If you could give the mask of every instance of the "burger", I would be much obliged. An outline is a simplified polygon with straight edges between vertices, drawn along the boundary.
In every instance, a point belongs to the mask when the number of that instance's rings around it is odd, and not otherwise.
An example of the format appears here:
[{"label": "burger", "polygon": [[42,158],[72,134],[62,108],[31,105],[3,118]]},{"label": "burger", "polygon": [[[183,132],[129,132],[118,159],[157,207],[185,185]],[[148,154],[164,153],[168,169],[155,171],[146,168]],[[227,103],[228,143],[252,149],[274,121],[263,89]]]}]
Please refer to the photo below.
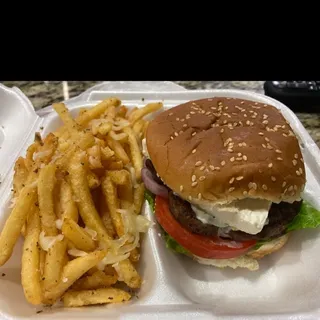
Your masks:
[{"label": "burger", "polygon": [[162,227],[167,247],[175,251],[186,255],[200,263],[220,267],[243,267],[254,271],[259,268],[258,259],[277,251],[285,245],[291,232],[300,229],[317,227],[320,223],[320,213],[301,198],[306,182],[306,171],[297,136],[279,110],[273,106],[262,103],[242,99],[223,97],[215,97],[187,102],[158,114],[150,123],[146,132],[145,147],[145,158],[142,176],[147,190],[146,197],[151,205],[158,223]]}]

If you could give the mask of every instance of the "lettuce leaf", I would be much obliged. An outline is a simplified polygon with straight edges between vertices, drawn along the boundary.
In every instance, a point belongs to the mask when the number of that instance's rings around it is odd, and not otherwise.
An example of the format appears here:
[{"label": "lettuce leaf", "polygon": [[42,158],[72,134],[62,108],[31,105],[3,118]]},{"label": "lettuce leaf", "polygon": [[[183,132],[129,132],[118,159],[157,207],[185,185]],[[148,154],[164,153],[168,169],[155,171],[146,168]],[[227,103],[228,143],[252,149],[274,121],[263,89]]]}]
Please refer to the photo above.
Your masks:
[{"label": "lettuce leaf", "polygon": [[[188,251],[183,247],[174,239],[167,233],[162,229],[164,240],[165,238],[166,246],[167,248],[172,250],[175,252],[187,255],[190,255],[189,251]],[[145,192],[144,196],[148,203],[154,214],[155,211],[155,195],[148,190],[145,190]]]},{"label": "lettuce leaf", "polygon": [[287,227],[286,231],[289,232],[296,230],[304,229],[309,228],[316,228],[320,226],[320,211],[317,210],[313,207],[307,202],[303,200],[300,211],[296,217],[293,220]]}]

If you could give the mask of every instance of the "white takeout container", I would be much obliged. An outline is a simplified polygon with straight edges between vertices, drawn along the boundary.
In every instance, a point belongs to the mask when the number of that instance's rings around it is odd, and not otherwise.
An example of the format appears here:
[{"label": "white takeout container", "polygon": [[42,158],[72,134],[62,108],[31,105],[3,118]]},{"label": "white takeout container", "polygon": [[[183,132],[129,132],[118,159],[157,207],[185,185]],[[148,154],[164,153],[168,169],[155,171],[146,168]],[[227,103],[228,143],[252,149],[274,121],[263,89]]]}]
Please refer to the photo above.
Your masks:
[{"label": "white takeout container", "polygon": [[[123,305],[98,306],[77,308],[31,306],[26,302],[20,282],[21,249],[22,241],[19,241],[10,260],[0,270],[0,319],[24,319],[28,318],[47,319],[71,319],[75,318],[90,319],[255,319],[320,319],[320,228],[293,232],[288,243],[282,250],[260,260],[260,270],[253,272],[243,269],[220,269],[198,264],[190,259],[167,250],[161,237],[159,228],[156,224],[143,239],[142,254],[139,269],[145,281],[138,295],[138,299],[134,298],[130,302]],[[320,210],[320,201],[319,166],[320,152],[317,146],[292,111],[279,102],[265,96],[247,91],[229,90],[141,92],[137,91],[106,91],[99,87],[66,103],[74,116],[81,107],[89,107],[110,96],[118,96],[127,107],[137,106],[141,107],[152,101],[163,101],[165,108],[169,108],[189,100],[218,96],[236,97],[270,104],[280,109],[300,139],[307,172],[307,184],[304,197]],[[20,155],[24,156],[27,147],[33,140],[35,131],[40,131],[44,136],[60,125],[60,121],[55,113],[49,112],[42,117],[37,115],[28,99],[17,88],[9,89],[0,85],[0,228],[2,228],[10,210],[8,206],[10,202],[14,160]],[[151,220],[156,221],[146,204],[143,213]]]}]

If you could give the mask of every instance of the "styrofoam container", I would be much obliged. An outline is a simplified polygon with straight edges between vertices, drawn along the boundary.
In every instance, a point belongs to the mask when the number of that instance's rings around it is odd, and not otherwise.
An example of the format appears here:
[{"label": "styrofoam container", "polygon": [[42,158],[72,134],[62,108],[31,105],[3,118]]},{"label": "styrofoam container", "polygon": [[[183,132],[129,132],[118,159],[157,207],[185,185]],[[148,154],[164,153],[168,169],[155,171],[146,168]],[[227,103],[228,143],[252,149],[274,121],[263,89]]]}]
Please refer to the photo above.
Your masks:
[{"label": "styrofoam container", "polygon": [[[12,257],[0,270],[0,319],[15,319],[38,318],[71,319],[75,318],[90,319],[102,318],[109,319],[271,319],[320,319],[320,230],[305,230],[293,232],[288,243],[282,250],[260,260],[260,270],[253,272],[242,269],[220,269],[198,264],[190,259],[167,250],[161,237],[159,228],[156,224],[144,238],[142,245],[142,257],[138,268],[145,281],[137,297],[123,305],[116,305],[75,308],[32,306],[26,302],[20,282],[21,248],[22,240],[17,244]],[[151,101],[162,101],[167,109],[189,100],[218,96],[242,98],[270,104],[280,109],[299,137],[307,171],[307,183],[304,197],[320,210],[319,158],[320,151],[293,112],[281,103],[262,95],[245,91],[233,90],[140,92],[136,91],[105,91],[99,88],[66,103],[74,116],[81,107],[91,106],[110,96],[118,96],[127,107],[136,106],[140,107]],[[17,88],[11,89],[0,86],[0,173],[1,177],[0,194],[0,228],[8,215],[14,162],[19,155],[25,155],[26,148],[33,141],[34,133],[40,130],[44,136],[61,124],[56,114],[51,112],[39,117],[26,97]],[[146,204],[143,213],[151,220],[156,221]]]}]

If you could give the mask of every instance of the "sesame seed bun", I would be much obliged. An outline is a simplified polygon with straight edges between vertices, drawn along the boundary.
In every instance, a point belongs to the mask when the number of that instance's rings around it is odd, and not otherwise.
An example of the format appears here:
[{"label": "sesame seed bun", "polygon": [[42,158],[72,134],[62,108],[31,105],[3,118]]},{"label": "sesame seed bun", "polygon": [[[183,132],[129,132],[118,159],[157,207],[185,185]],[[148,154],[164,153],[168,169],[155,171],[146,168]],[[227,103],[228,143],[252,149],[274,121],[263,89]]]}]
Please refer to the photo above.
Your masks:
[{"label": "sesame seed bun", "polygon": [[219,97],[206,99],[187,102],[159,114],[149,125],[146,136],[146,143],[151,160],[157,172],[163,181],[175,192],[185,199],[191,201],[208,201],[217,203],[226,203],[237,199],[252,198],[264,199],[277,203],[284,201],[291,202],[299,200],[306,181],[304,163],[298,141],[292,129],[279,110],[272,106],[247,100]]}]

